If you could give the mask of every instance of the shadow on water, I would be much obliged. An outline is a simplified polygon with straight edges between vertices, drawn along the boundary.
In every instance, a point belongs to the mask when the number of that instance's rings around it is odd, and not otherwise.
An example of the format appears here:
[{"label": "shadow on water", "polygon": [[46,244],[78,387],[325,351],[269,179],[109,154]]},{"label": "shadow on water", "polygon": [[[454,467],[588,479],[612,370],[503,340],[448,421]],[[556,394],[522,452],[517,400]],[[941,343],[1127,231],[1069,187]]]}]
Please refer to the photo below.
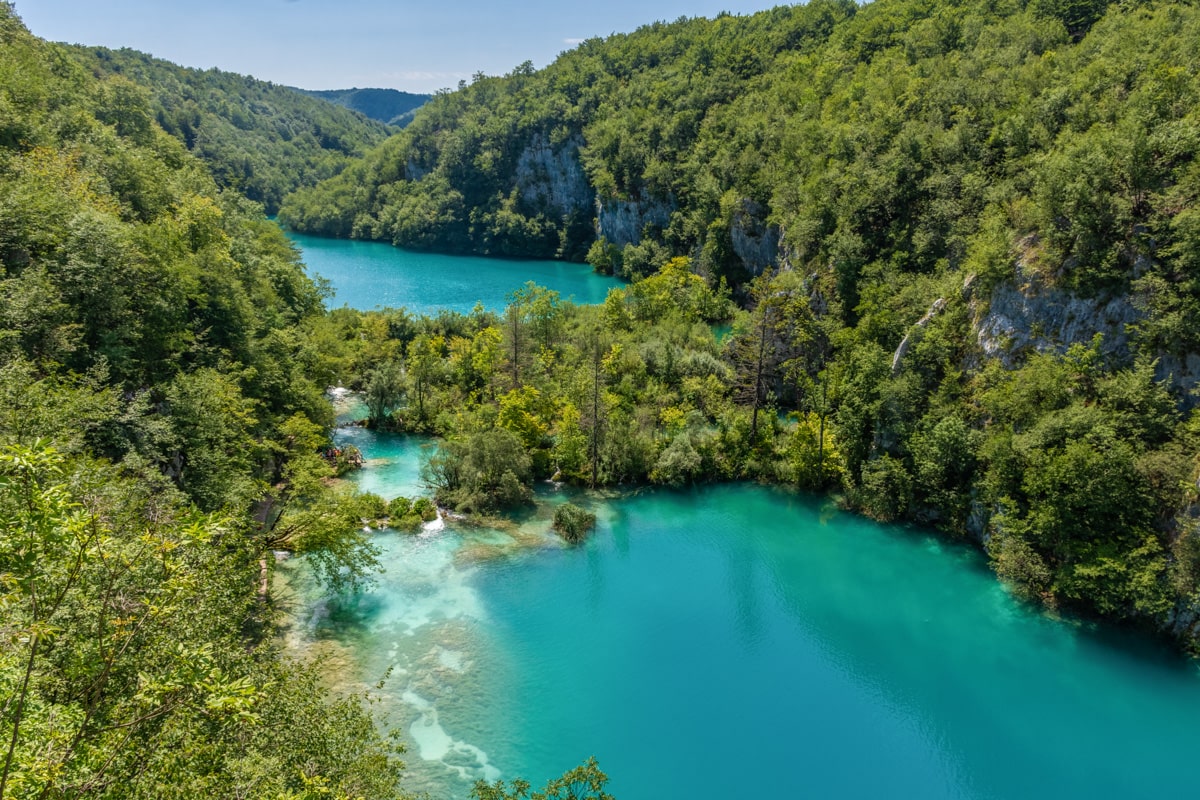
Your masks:
[{"label": "shadow on water", "polygon": [[372,625],[379,617],[386,606],[376,594],[360,593],[328,600],[326,616],[314,627],[313,635],[318,638],[353,638],[368,635]]}]

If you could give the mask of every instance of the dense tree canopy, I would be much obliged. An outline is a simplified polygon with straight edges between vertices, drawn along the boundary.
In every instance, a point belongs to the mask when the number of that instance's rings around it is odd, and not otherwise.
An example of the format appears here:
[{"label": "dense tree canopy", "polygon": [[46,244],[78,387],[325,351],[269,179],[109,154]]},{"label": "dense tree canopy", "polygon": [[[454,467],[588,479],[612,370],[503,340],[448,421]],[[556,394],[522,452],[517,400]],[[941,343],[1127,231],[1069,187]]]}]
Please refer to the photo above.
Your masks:
[{"label": "dense tree canopy", "polygon": [[[338,509],[348,501],[323,487],[330,469],[317,455],[332,417],[310,328],[323,313],[321,292],[304,274],[294,250],[255,204],[218,187],[203,164],[161,128],[149,93],[120,75],[96,78],[69,49],[35,40],[4,2],[0,12],[0,459],[0,797],[396,797],[400,763],[356,698],[331,699],[309,669],[283,661],[273,643],[269,548],[311,553],[332,590],[351,591],[370,575],[374,551]],[[284,500],[290,512],[278,526],[275,506]]]},{"label": "dense tree canopy", "polygon": [[[325,102],[302,91],[215,69],[203,70],[184,68],[131,49],[70,47],[66,51],[115,88],[114,99],[138,104],[145,123],[152,119],[205,163],[220,186],[235,190],[274,213],[287,193],[338,174],[350,161],[384,139],[394,128],[364,117],[345,104]],[[419,96],[410,96],[408,106],[420,106]],[[119,75],[132,84],[110,80]]]}]

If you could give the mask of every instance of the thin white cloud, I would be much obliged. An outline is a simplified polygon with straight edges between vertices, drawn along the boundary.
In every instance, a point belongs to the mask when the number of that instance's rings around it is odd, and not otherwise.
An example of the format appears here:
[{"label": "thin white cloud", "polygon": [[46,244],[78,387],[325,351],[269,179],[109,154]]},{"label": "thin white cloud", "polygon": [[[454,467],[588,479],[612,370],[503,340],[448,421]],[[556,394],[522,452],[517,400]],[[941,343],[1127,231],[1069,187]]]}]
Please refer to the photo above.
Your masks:
[{"label": "thin white cloud", "polygon": [[409,71],[396,71],[376,73],[369,76],[358,76],[359,79],[369,79],[391,81],[430,81],[449,80],[456,81],[462,79],[467,79],[471,77],[468,73],[448,71],[431,71],[411,70]]},{"label": "thin white cloud", "polygon": [[573,46],[583,43],[586,40],[582,38],[567,38],[562,41],[566,44]]}]

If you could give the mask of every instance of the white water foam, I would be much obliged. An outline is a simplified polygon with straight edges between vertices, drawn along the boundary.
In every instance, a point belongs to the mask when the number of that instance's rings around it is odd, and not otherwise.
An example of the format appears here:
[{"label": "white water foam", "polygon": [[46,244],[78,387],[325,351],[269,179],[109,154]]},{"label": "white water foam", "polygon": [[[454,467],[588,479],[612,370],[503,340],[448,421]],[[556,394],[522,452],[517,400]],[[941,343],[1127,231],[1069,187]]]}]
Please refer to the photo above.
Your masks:
[{"label": "white water foam", "polygon": [[422,523],[422,531],[428,533],[444,531],[446,525],[445,520],[440,509],[436,509],[436,519]]}]

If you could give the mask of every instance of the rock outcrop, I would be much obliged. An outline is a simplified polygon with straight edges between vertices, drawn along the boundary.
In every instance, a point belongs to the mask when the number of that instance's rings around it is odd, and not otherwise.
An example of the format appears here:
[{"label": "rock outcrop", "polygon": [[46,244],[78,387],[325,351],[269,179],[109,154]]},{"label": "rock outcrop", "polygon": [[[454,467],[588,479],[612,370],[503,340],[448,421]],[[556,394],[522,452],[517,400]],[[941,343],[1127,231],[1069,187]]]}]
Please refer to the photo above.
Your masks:
[{"label": "rock outcrop", "polygon": [[597,235],[606,239],[611,243],[619,247],[629,244],[640,244],[647,226],[654,226],[661,229],[667,226],[675,206],[673,202],[650,198],[642,198],[633,200],[597,200]]},{"label": "rock outcrop", "polygon": [[1050,285],[1036,272],[1019,259],[1015,265],[1014,277],[995,286],[986,300],[986,310],[976,318],[974,328],[982,354],[987,358],[999,359],[1006,368],[1015,368],[1034,352],[1064,353],[1073,344],[1090,344],[1097,333],[1102,334],[1102,352],[1122,360],[1129,357],[1130,336],[1127,327],[1143,317],[1127,295],[1082,296],[1066,289]]},{"label": "rock outcrop", "polygon": [[[1109,294],[1088,297],[1051,285],[1018,259],[1013,279],[994,286],[984,308],[977,315],[973,326],[982,355],[986,358],[996,358],[1008,369],[1017,367],[1033,352],[1063,353],[1074,344],[1090,344],[1097,333],[1102,335],[1101,352],[1120,363],[1129,363],[1134,357],[1133,326],[1145,316],[1130,294]],[[1194,407],[1198,400],[1191,392],[1200,384],[1200,353],[1159,353],[1155,377],[1168,382],[1179,394],[1183,407]],[[970,278],[966,290],[970,293]]]},{"label": "rock outcrop", "polygon": [[732,221],[730,233],[733,252],[738,256],[748,273],[758,276],[768,267],[780,265],[780,232],[778,228],[766,222],[766,209],[752,200],[746,199],[741,201]]},{"label": "rock outcrop", "polygon": [[555,146],[545,134],[537,134],[519,156],[515,173],[516,186],[522,201],[530,207],[560,217],[567,217],[581,213],[590,213],[595,201],[595,193],[589,183],[579,157],[579,149],[583,140],[578,134]]}]

